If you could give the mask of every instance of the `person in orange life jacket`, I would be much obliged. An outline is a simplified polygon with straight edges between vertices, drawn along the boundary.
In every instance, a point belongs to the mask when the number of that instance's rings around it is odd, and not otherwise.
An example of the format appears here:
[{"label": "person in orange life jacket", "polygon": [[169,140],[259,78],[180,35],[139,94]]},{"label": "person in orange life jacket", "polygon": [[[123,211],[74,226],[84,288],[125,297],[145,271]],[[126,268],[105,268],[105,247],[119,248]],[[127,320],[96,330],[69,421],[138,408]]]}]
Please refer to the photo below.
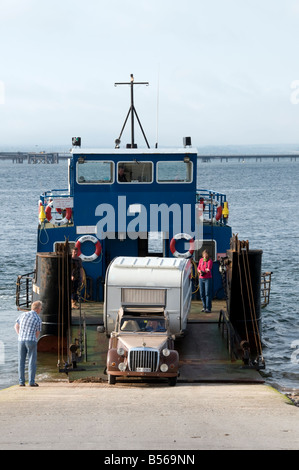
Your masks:
[{"label": "person in orange life jacket", "polygon": [[202,251],[202,257],[199,262],[198,266],[199,278],[200,290],[200,294],[203,305],[202,311],[207,313],[211,313],[212,301],[212,272],[213,262],[210,258],[207,250]]}]

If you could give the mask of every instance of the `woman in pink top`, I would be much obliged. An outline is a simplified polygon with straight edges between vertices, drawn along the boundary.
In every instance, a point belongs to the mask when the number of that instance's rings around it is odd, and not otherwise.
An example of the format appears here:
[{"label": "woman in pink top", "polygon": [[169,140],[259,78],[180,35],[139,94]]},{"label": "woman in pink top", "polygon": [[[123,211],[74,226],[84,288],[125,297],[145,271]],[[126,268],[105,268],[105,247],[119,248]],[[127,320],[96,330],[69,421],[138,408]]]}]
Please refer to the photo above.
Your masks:
[{"label": "woman in pink top", "polygon": [[198,266],[200,289],[200,294],[203,305],[202,311],[209,313],[211,312],[212,302],[212,272],[213,262],[210,258],[206,249],[202,253],[202,257],[199,262]]}]

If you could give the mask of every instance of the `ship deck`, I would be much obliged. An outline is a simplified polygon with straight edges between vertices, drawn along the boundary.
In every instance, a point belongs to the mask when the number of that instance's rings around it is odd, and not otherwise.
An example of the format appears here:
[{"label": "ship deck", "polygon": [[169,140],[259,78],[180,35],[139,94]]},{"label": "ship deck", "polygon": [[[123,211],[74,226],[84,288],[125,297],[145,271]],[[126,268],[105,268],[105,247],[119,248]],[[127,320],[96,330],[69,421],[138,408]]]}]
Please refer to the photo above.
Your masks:
[{"label": "ship deck", "polygon": [[[180,356],[180,375],[177,383],[263,383],[264,381],[260,373],[254,369],[245,367],[241,360],[232,360],[229,351],[226,331],[221,324],[219,327],[219,319],[220,311],[226,309],[225,301],[213,301],[212,313],[201,312],[202,305],[200,301],[193,301],[188,321],[188,328],[184,337],[176,340],[176,347]],[[102,323],[103,311],[103,303],[87,302],[81,305],[81,315],[79,310],[72,310],[72,341],[75,343],[75,339],[84,336],[84,322],[85,326],[85,341],[86,347],[76,368],[69,371],[68,375],[69,381],[94,382],[107,382],[107,376],[105,372],[106,358],[108,347],[108,339],[105,333],[99,333],[96,328]],[[118,378],[117,383],[140,382],[140,379],[122,379]]]}]

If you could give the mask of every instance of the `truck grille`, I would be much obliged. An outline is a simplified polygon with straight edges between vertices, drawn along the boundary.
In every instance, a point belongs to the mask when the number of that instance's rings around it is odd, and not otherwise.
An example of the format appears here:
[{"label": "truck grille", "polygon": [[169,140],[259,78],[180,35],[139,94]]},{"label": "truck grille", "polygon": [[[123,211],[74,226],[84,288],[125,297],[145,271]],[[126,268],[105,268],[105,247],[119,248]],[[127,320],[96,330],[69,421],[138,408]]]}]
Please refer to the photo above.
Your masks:
[{"label": "truck grille", "polygon": [[156,372],[159,362],[159,351],[147,348],[143,348],[137,349],[131,349],[129,355],[129,370],[137,372]]}]

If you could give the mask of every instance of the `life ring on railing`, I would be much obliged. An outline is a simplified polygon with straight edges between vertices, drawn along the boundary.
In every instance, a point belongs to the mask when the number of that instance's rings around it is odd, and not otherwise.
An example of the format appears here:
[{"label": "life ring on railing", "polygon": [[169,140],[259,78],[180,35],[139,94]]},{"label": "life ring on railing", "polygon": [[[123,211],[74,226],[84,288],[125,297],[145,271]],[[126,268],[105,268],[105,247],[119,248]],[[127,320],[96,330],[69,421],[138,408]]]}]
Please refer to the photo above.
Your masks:
[{"label": "life ring on railing", "polygon": [[[170,243],[170,250],[174,257],[179,258],[184,258],[186,259],[191,258],[194,251],[194,239],[189,235],[185,233],[180,233],[175,235],[172,239]],[[187,252],[183,253],[178,252],[176,249],[176,240],[186,239],[190,244],[190,248]]]},{"label": "life ring on railing", "polygon": [[[45,210],[46,217],[49,223],[54,224],[52,225],[58,226],[67,225],[70,220],[71,220],[72,214],[72,209],[70,208],[66,208],[66,214],[64,218],[62,219],[56,219],[56,218],[52,216],[53,202],[52,200],[47,206]],[[57,208],[55,210],[57,214],[61,214],[62,213],[62,209]]]},{"label": "life ring on railing", "polygon": [[218,221],[221,219],[222,215],[222,207],[220,204],[217,208],[216,214],[215,218],[217,222]]},{"label": "life ring on railing", "polygon": [[[215,219],[217,222],[221,220],[221,218],[226,219],[228,218],[229,213],[228,206],[228,202],[224,201],[222,205],[221,202],[216,199],[200,196],[198,203],[198,217],[202,217],[205,210],[206,205],[208,205],[208,212],[213,214],[213,221],[214,219],[214,212],[216,208],[216,212]],[[211,219],[204,219],[206,220],[210,220],[211,222]]]},{"label": "life ring on railing", "polygon": [[[95,236],[89,235],[84,235],[78,239],[75,245],[78,250],[78,255],[82,260],[83,261],[87,262],[91,262],[95,260],[100,256],[102,249],[101,243],[100,242]],[[88,256],[82,254],[81,249],[81,244],[82,244],[87,241],[89,241],[95,244],[95,251],[92,255]]]}]

